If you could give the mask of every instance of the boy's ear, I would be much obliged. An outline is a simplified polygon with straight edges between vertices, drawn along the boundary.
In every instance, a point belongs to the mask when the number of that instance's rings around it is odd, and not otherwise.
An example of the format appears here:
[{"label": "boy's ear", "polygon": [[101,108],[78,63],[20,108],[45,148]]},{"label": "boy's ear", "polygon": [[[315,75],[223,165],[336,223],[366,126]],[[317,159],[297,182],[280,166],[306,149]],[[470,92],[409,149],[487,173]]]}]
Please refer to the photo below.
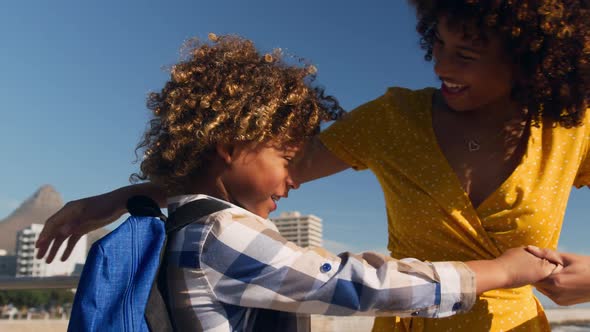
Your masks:
[{"label": "boy's ear", "polygon": [[217,154],[226,164],[230,164],[232,161],[232,159],[235,147],[231,144],[224,144],[218,143],[216,146],[216,150]]}]

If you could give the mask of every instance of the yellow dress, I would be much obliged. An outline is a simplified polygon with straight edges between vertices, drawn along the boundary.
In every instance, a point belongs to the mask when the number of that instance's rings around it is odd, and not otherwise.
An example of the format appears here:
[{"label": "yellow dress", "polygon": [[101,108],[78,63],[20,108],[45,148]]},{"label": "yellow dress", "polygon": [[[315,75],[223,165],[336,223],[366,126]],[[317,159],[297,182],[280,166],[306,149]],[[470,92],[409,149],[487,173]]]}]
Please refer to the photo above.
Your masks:
[{"label": "yellow dress", "polygon": [[[475,209],[438,145],[433,131],[431,117],[433,88],[415,91],[399,88],[390,88],[383,96],[356,109],[322,133],[322,142],[338,157],[356,169],[371,169],[377,177],[384,192],[388,217],[388,248],[394,258],[411,257],[432,261],[463,261],[494,258],[509,248],[528,244],[556,249],[571,185],[582,186],[590,183],[590,163],[585,162],[588,146],[588,125],[568,129],[554,125],[550,120],[540,120],[537,126],[531,126],[526,151],[521,162],[503,184]],[[375,319],[374,331],[551,331],[542,307],[532,292],[532,286],[522,288],[490,291],[480,296],[470,312],[443,319],[406,318],[387,317]],[[584,169],[579,165],[589,165]]]}]

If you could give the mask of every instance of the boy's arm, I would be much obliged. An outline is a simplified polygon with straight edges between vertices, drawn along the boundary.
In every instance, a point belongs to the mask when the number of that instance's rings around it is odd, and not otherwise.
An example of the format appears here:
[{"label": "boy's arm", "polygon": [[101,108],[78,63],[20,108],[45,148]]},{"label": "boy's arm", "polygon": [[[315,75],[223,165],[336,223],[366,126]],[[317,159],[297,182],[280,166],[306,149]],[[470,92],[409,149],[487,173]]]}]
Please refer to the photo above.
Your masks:
[{"label": "boy's arm", "polygon": [[261,228],[259,221],[244,219],[219,221],[207,237],[200,264],[216,296],[221,302],[242,306],[266,308],[283,311],[330,315],[385,315],[435,317],[443,317],[469,310],[474,303],[476,294],[490,289],[520,286],[538,281],[551,273],[553,266],[521,249],[513,249],[509,255],[494,260],[470,262],[466,264],[459,262],[445,262],[431,263],[410,259],[396,260],[386,256],[370,252],[358,255],[343,253],[336,256],[320,248],[301,248],[285,240],[275,231],[268,228]]},{"label": "boy's arm", "polygon": [[501,288],[513,288],[535,283],[535,279],[541,280],[562,268],[558,263],[553,263],[546,259],[538,259],[524,253],[529,253],[522,247],[510,249],[505,252],[498,258],[491,260],[479,260],[466,262],[466,264],[476,275],[476,288],[478,294],[494,289]]},{"label": "boy's arm", "polygon": [[47,220],[36,244],[38,249],[37,258],[42,258],[49,251],[46,259],[47,263],[51,263],[63,242],[67,239],[67,246],[60,260],[64,261],[68,258],[77,242],[83,235],[107,225],[121,217],[126,212],[126,203],[129,198],[136,195],[143,195],[148,196],[157,201],[160,207],[165,207],[166,195],[161,188],[150,183],[143,183],[124,187],[101,195],[93,196],[69,202]]}]

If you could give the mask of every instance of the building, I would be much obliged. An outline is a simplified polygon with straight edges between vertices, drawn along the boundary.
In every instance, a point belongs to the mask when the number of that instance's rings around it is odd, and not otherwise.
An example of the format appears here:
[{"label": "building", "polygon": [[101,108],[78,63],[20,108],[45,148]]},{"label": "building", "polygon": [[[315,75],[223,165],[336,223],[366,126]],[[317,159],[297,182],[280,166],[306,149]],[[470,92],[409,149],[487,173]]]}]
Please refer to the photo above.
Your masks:
[{"label": "building", "polygon": [[16,274],[16,256],[14,255],[8,255],[8,254],[6,250],[0,249],[0,276],[3,277],[14,277]]},{"label": "building", "polygon": [[283,237],[301,247],[322,247],[322,219],[314,215],[301,215],[298,211],[293,212],[283,212],[278,217],[270,219],[276,226]]},{"label": "building", "polygon": [[45,263],[44,259],[39,259],[35,258],[37,251],[35,244],[42,230],[44,225],[40,224],[33,224],[26,228],[18,231],[16,242],[16,276],[32,276],[37,277],[58,276],[71,275],[74,271],[77,264],[84,263],[86,257],[87,237],[83,236],[77,243],[70,256],[64,263],[60,258],[66,246],[64,242],[60,248],[54,261],[50,264]]}]

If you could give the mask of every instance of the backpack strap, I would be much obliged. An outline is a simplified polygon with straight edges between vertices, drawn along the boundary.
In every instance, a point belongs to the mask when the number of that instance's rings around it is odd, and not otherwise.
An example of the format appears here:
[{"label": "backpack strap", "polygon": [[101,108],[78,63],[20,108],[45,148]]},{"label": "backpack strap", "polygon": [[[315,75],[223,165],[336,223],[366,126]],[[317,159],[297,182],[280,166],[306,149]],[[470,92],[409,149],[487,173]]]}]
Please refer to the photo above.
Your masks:
[{"label": "backpack strap", "polygon": [[131,197],[127,200],[126,205],[127,211],[133,216],[144,216],[159,217],[163,222],[167,220],[166,216],[162,213],[157,203],[151,198],[146,196],[139,195]]},{"label": "backpack strap", "polygon": [[[145,316],[150,331],[156,331],[171,332],[176,330],[171,319],[171,315],[170,308],[167,304],[167,295],[166,272],[167,261],[165,256],[167,244],[166,240],[160,253],[160,264],[146,305]],[[165,222],[165,226],[167,237],[191,223],[205,216],[225,209],[231,206],[214,199],[199,199],[185,204],[176,209]]]},{"label": "backpack strap", "polygon": [[176,209],[165,223],[167,235],[171,234],[176,231],[203,217],[225,209],[231,207],[230,205],[214,199],[199,199],[187,203]]}]

